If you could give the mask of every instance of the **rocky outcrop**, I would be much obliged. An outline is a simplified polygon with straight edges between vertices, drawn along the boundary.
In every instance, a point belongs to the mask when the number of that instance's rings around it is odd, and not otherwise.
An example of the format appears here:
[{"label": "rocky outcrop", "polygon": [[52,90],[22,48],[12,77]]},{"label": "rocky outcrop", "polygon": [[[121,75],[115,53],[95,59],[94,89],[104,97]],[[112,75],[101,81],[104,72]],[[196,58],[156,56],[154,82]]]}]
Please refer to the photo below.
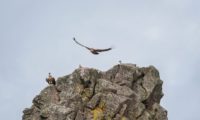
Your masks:
[{"label": "rocky outcrop", "polygon": [[160,80],[159,73],[153,66],[140,68],[133,64],[118,64],[109,70],[105,72],[100,71],[92,68],[81,67],[75,70],[72,74],[62,77],[58,78],[55,86],[53,85],[47,87],[38,95],[33,99],[33,104],[31,108],[26,108],[23,112],[23,120],[167,120],[167,111],[159,105],[161,99],[163,95],[162,90],[162,86],[163,82]]}]

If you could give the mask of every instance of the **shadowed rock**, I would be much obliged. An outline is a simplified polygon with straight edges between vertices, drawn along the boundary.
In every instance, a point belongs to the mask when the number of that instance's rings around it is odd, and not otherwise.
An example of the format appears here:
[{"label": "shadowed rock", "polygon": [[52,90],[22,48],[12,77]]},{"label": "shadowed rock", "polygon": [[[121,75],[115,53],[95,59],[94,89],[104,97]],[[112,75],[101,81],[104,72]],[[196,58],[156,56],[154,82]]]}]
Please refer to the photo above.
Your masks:
[{"label": "shadowed rock", "polygon": [[162,90],[162,86],[163,82],[160,80],[159,73],[153,66],[140,68],[133,64],[120,64],[115,66],[109,70],[104,72],[94,69],[81,67],[75,70],[72,74],[62,77],[58,78],[56,86],[49,86],[42,90],[40,94],[36,96],[33,100],[33,104],[30,108],[26,108],[23,112],[23,120],[167,120],[167,112],[164,108],[160,106],[160,101],[163,95]]}]

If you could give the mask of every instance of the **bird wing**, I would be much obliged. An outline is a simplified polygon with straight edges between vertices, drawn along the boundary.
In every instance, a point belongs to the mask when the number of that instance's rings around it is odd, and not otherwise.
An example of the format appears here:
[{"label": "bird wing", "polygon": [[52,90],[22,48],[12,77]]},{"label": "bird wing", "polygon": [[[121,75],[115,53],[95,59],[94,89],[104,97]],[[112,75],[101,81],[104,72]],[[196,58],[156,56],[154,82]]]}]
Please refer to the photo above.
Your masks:
[{"label": "bird wing", "polygon": [[55,86],[56,83],[55,78],[52,78],[52,82]]},{"label": "bird wing", "polygon": [[79,45],[88,49],[92,49],[80,43],[74,38],[73,39],[75,42],[76,43]]},{"label": "bird wing", "polygon": [[106,49],[95,49],[95,51],[100,52],[102,52],[112,50],[112,48],[108,48]]}]

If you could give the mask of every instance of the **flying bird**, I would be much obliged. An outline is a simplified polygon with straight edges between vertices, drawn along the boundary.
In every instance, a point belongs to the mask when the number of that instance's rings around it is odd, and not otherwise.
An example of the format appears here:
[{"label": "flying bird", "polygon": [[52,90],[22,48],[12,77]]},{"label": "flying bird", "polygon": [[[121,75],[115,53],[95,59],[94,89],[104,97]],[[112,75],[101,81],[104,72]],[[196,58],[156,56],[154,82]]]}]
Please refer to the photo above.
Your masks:
[{"label": "flying bird", "polygon": [[79,45],[89,50],[92,54],[97,55],[101,52],[103,52],[111,50],[113,48],[100,49],[91,48],[84,45],[80,43],[74,38],[72,39]]},{"label": "flying bird", "polygon": [[48,84],[52,84],[55,85],[56,83],[54,76],[53,78],[50,72],[47,79],[46,77],[46,81]]}]

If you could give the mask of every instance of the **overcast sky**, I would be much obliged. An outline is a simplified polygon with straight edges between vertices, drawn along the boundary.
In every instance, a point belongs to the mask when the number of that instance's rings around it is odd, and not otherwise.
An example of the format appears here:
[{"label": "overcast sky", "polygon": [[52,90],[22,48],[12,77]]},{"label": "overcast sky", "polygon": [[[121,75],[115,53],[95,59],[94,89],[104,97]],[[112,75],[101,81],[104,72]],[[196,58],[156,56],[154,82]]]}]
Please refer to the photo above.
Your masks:
[{"label": "overcast sky", "polygon": [[[0,80],[1,84],[0,91],[0,120],[20,120],[22,116],[22,112],[24,108],[31,107],[33,98],[43,89],[49,85],[44,81],[50,71],[55,78],[72,73],[79,65],[96,68],[103,71],[108,70],[120,60],[124,63],[134,63],[141,67],[152,65],[159,70],[161,78],[164,82],[163,86],[164,96],[161,101],[161,105],[168,110],[168,114],[169,120],[200,120],[200,115],[199,111],[200,103],[200,79],[199,75],[200,67],[200,0],[103,0],[39,0],[0,0]],[[95,56],[91,54],[83,48],[76,45],[72,40],[74,36],[83,44],[93,47],[102,48],[114,46],[114,50]]]}]

